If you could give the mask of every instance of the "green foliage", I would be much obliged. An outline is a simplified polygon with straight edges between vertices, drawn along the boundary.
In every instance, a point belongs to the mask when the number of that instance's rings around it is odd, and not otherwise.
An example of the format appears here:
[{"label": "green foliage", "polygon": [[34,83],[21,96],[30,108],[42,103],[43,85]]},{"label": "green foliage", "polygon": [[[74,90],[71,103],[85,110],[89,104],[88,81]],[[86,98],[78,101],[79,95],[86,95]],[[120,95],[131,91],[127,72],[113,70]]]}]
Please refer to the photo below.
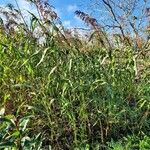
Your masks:
[{"label": "green foliage", "polygon": [[[93,150],[110,149],[118,150],[127,149],[137,149],[142,150],[149,149],[150,137],[150,105],[150,57],[148,54],[142,57],[140,52],[135,52],[133,47],[127,45],[122,48],[118,47],[117,48],[103,47],[96,45],[89,46],[81,40],[82,49],[70,42],[57,29],[57,33],[48,31],[44,23],[42,23],[33,13],[31,21],[30,28],[28,33],[24,31],[24,27],[20,26],[17,31],[13,31],[7,32],[6,28],[0,28],[0,118],[0,148],[5,150],[8,149],[22,149],[26,150],[31,149],[52,149],[56,150],[63,149],[81,149],[86,150],[95,149]],[[37,39],[33,36],[33,32],[37,26],[42,28],[46,37],[43,45],[39,44]],[[86,48],[83,53],[82,48]],[[88,46],[88,51],[85,50]]]},{"label": "green foliage", "polygon": [[35,149],[40,150],[42,146],[42,138],[41,133],[34,135],[30,134],[30,131],[28,127],[27,129],[27,125],[29,121],[29,119],[33,117],[32,115],[28,115],[18,120],[18,118],[14,118],[16,117],[12,115],[8,115],[6,116],[2,116],[0,119],[1,124],[0,125],[0,149],[7,150],[15,150],[19,149],[26,150],[31,150]]},{"label": "green foliage", "polygon": [[144,135],[142,139],[141,139],[137,136],[129,136],[126,138],[124,138],[118,142],[116,142],[112,140],[112,141],[108,143],[108,147],[110,147],[107,149],[113,150],[111,149],[118,150],[130,150],[134,149],[145,150],[149,150],[150,148],[150,143],[149,145],[150,139],[150,137],[149,137],[145,135],[145,137]]}]

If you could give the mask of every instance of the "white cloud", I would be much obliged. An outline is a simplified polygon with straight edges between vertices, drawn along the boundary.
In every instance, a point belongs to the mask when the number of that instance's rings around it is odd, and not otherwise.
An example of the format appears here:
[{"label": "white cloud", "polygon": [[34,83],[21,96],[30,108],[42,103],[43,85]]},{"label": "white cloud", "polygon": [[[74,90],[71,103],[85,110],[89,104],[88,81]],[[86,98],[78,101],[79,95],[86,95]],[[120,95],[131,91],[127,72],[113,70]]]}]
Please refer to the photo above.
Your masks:
[{"label": "white cloud", "polygon": [[30,5],[32,4],[24,0],[19,0],[17,1],[20,8],[22,12],[24,17],[28,17],[29,15],[30,14],[26,11],[28,11],[34,14],[34,15],[38,15],[37,11],[35,7],[36,6]]},{"label": "white cloud", "polygon": [[53,10],[57,13],[58,17],[62,18],[61,17],[62,15],[62,11],[60,9],[56,8]]},{"label": "white cloud", "polygon": [[78,8],[76,4],[72,5],[68,5],[67,10],[69,12],[73,12],[77,10]]},{"label": "white cloud", "polygon": [[79,28],[77,27],[81,28],[80,27],[82,28],[89,29],[89,28],[84,21],[80,20],[82,19],[77,16],[74,16],[75,26],[75,27]]},{"label": "white cloud", "polygon": [[17,1],[20,8],[25,9],[30,9],[30,5],[31,7],[30,3],[24,0],[19,0]]},{"label": "white cloud", "polygon": [[79,26],[85,25],[84,21],[80,20],[82,19],[77,16],[74,16],[74,21],[75,19],[76,24],[81,25]]},{"label": "white cloud", "polygon": [[71,21],[69,20],[65,20],[64,22],[63,20],[63,25],[66,27],[70,28],[71,26]]}]

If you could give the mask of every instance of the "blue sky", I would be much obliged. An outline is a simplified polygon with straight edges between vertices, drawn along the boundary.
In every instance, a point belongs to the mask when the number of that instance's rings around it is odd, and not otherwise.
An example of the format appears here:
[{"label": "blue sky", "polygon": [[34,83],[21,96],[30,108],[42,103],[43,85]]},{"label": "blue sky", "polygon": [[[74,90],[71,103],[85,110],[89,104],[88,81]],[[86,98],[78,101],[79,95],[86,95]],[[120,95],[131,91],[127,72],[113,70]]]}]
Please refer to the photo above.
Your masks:
[{"label": "blue sky", "polygon": [[[98,0],[98,1],[100,4],[99,6],[98,4],[98,8],[90,9],[90,2],[92,1],[93,3],[97,1],[96,0],[75,0],[49,0],[49,3],[55,7],[55,10],[60,18],[64,26],[70,28],[77,27],[81,27],[85,28],[87,26],[74,14],[75,10],[80,10],[84,12],[92,12],[92,16],[97,16],[94,18],[97,18],[99,22],[100,20],[101,22],[102,23],[110,23],[110,18],[108,18],[108,16],[110,17],[108,11],[107,11],[102,8],[101,1],[102,0]],[[27,15],[29,14],[25,11],[28,10],[34,13],[37,13],[35,9],[27,2],[24,0],[17,0],[19,5],[22,10],[24,10],[24,15],[28,16]],[[5,6],[6,4],[11,3],[15,5],[15,0],[0,0],[0,5],[1,5]],[[139,7],[139,9],[141,9],[144,3],[144,0],[140,0],[138,1]],[[135,12],[135,15],[138,15],[138,7]],[[147,6],[150,6],[150,0],[146,1],[148,2]],[[121,14],[121,12],[116,10],[119,15]]]},{"label": "blue sky", "polygon": [[[55,7],[55,10],[60,18],[64,25],[65,26],[70,28],[75,27],[85,27],[85,25],[79,18],[75,16],[74,11],[77,10],[82,10],[88,7],[89,3],[90,0],[86,0],[86,2],[84,2],[81,0],[49,0],[49,3]],[[24,0],[17,0],[21,9],[25,10],[27,10],[25,9],[30,10],[34,12],[35,10],[31,7],[29,3]],[[13,0],[0,0],[0,5],[4,5],[3,6],[9,3],[11,3],[15,5],[15,1]]]}]

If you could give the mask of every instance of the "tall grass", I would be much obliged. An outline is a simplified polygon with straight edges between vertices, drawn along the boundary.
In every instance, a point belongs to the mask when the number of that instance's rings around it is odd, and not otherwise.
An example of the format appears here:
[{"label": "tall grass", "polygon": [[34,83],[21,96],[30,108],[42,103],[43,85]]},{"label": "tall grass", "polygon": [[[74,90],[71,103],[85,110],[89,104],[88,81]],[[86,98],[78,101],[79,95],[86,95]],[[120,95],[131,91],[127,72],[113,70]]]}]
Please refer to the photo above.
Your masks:
[{"label": "tall grass", "polygon": [[[63,36],[58,40],[58,36],[48,35],[44,45],[39,45],[37,41],[31,35],[24,32],[21,29],[10,34],[5,33],[5,29],[2,28],[0,34],[0,92],[1,108],[5,108],[5,116],[12,115],[16,117],[16,125],[19,119],[31,113],[34,117],[30,121],[26,132],[30,136],[42,133],[43,141],[42,149],[48,149],[49,144],[54,149],[102,149],[142,149],[149,149],[150,133],[150,129],[149,125],[150,121],[150,62],[150,57],[147,53],[143,58],[140,53],[135,52],[133,47],[128,45],[123,48],[109,48],[97,45],[89,47],[90,51],[84,52],[80,51],[80,47],[75,46],[67,43],[68,39],[63,46],[59,41],[60,39],[65,40]],[[0,133],[0,141],[3,145],[4,139]],[[11,135],[13,131],[9,130],[7,134]],[[13,130],[19,130],[17,127]],[[0,130],[2,129],[0,124]]]}]

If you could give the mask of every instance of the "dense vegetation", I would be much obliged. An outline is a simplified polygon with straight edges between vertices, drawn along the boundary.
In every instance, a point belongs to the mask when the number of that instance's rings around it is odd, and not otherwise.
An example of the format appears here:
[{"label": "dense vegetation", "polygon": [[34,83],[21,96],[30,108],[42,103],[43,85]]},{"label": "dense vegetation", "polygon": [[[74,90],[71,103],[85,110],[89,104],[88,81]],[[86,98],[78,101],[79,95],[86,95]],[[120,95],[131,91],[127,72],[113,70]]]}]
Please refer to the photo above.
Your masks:
[{"label": "dense vegetation", "polygon": [[[61,25],[61,29],[57,26],[58,20],[57,16],[50,6],[42,3],[35,3],[39,12],[44,15],[40,19],[30,12],[31,18],[30,23],[14,21],[16,18],[22,20],[21,12],[10,4],[7,6],[12,14],[8,12],[6,20],[1,19],[0,32],[0,127],[0,149],[27,150],[31,149],[36,150],[41,149],[45,150],[52,149],[57,150],[61,149],[65,150],[69,149],[82,150],[106,150],[150,150],[150,62],[149,45],[143,43],[142,47],[135,47],[134,40],[123,37],[119,35],[113,38],[114,43],[110,42],[110,38],[104,30],[99,27],[95,19],[80,11],[76,11],[76,14],[89,25],[93,27],[94,31],[89,38],[89,41],[73,36]],[[36,28],[40,29],[45,39],[43,44],[39,44],[39,39],[33,34]],[[45,8],[49,8],[49,12],[44,14],[44,9],[40,10],[44,4]],[[51,20],[48,20],[48,14],[51,14]],[[0,10],[6,15],[3,9]]]}]

